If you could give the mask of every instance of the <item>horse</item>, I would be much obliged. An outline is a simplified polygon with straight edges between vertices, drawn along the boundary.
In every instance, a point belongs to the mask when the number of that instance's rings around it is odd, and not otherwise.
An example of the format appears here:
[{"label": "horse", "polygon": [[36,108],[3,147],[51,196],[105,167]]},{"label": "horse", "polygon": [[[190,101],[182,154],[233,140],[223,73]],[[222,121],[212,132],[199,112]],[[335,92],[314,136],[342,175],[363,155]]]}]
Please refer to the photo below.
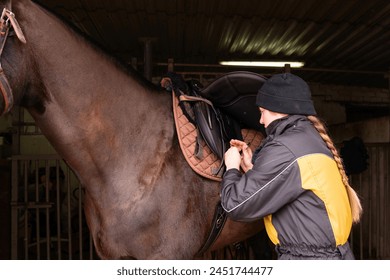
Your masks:
[{"label": "horse", "polygon": [[[77,176],[85,190],[84,209],[86,219],[98,258],[106,259],[194,259],[205,242],[211,229],[215,206],[219,202],[220,192],[219,183],[199,176],[186,163],[179,147],[173,121],[171,96],[124,65],[80,34],[66,22],[40,5],[29,0],[1,1],[1,8],[7,9],[3,16],[3,29],[9,28],[0,36],[3,43],[1,58],[1,86],[7,93],[0,97],[0,111],[6,113],[16,105],[23,107],[31,114],[42,133]],[[263,228],[262,221],[244,223],[228,219],[223,230],[207,252],[214,251],[252,236]]]}]

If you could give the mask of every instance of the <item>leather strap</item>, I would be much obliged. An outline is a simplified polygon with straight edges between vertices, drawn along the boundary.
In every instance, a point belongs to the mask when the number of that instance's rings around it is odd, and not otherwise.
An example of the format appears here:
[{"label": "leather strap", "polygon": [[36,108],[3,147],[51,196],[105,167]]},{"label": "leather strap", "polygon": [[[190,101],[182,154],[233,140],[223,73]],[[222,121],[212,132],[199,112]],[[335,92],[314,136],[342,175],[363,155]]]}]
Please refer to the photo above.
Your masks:
[{"label": "leather strap", "polygon": [[11,109],[14,103],[13,94],[12,95],[12,90],[1,66],[0,67],[0,90],[2,94],[4,101],[4,107],[3,112],[0,112],[0,116],[1,115],[8,113]]},{"label": "leather strap", "polygon": [[214,217],[212,223],[212,228],[208,237],[208,238],[205,243],[196,255],[200,256],[206,252],[217,239],[222,231],[227,219],[227,215],[225,210],[221,206],[220,202],[218,202],[214,213]]},{"label": "leather strap", "polygon": [[[26,39],[15,17],[15,14],[6,8],[4,8],[0,19],[0,59],[2,54],[6,41],[9,35],[10,29],[12,27],[14,32],[22,43],[26,43]],[[0,89],[2,96],[4,100],[4,108],[2,112],[0,112],[0,116],[4,114],[9,112],[13,106],[14,100],[11,87],[10,86],[0,62]]]},{"label": "leather strap", "polygon": [[[13,95],[7,79],[4,73],[4,71],[0,61],[0,89],[2,96],[4,100],[4,108],[2,112],[0,112],[0,116],[4,114],[9,112],[13,105]],[[0,59],[2,54],[6,41],[8,37],[9,30],[9,26],[3,17],[4,17],[4,10],[3,13],[0,24]]]}]

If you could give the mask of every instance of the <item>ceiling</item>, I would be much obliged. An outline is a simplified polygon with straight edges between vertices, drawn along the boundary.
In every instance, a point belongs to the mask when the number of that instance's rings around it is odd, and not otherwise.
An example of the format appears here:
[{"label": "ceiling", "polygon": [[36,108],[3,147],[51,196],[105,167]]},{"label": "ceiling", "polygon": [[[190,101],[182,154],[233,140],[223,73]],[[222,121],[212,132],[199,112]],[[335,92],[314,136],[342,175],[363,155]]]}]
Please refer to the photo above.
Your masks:
[{"label": "ceiling", "polygon": [[[166,71],[168,58],[174,58],[176,71],[224,72],[238,70],[247,70],[263,74],[271,74],[283,70],[264,68],[228,68],[217,65],[220,60],[296,60],[305,62],[304,68],[292,71],[310,82],[382,88],[389,88],[390,54],[390,1],[385,0],[360,1],[356,0],[185,0],[42,0],[36,1],[62,17],[104,48],[111,54],[128,63],[135,57],[142,65],[145,47],[152,49],[153,72],[158,75]],[[145,45],[145,37],[152,42]]]}]

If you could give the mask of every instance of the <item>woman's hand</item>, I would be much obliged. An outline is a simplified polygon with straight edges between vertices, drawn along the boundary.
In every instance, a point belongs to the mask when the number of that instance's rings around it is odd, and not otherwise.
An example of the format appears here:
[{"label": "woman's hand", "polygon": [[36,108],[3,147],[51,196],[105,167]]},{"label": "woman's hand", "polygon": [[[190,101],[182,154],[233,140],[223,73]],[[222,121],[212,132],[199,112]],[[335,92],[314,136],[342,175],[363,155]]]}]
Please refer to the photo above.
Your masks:
[{"label": "woman's hand", "polygon": [[[252,159],[252,151],[248,145],[244,142],[239,140],[233,139],[230,142],[231,147],[225,154],[225,164],[227,168],[227,170],[231,168],[228,167],[240,169],[239,168],[240,165],[243,170],[245,172],[253,168]],[[226,163],[226,161],[227,160],[230,162]]]},{"label": "woman's hand", "polygon": [[224,161],[226,166],[226,170],[232,169],[235,168],[239,170],[240,167],[241,157],[240,153],[237,147],[231,146],[225,153],[224,157]]}]

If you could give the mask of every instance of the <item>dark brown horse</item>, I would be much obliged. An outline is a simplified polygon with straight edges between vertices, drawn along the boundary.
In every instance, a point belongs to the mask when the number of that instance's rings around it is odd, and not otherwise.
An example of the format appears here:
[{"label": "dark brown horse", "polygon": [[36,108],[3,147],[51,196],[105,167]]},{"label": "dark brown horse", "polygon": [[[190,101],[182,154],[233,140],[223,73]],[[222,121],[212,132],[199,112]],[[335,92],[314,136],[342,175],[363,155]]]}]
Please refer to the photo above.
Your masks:
[{"label": "dark brown horse", "polygon": [[[4,20],[11,28],[1,56],[1,61],[15,104],[25,107],[33,117],[37,125],[56,150],[75,172],[86,191],[85,200],[85,213],[98,255],[104,259],[132,258],[141,259],[192,259],[204,243],[209,233],[214,210],[219,197],[219,184],[201,177],[193,172],[182,156],[175,133],[172,113],[171,96],[127,70],[75,32],[55,16],[40,6],[28,0],[13,1],[1,4],[1,10],[5,7],[13,11],[27,42],[12,33],[17,30],[11,13]],[[224,230],[211,250],[245,239],[260,230],[263,225],[259,222],[248,224],[228,221]],[[0,101],[0,112],[13,104],[5,96]],[[8,35],[2,35],[2,41]]]}]

